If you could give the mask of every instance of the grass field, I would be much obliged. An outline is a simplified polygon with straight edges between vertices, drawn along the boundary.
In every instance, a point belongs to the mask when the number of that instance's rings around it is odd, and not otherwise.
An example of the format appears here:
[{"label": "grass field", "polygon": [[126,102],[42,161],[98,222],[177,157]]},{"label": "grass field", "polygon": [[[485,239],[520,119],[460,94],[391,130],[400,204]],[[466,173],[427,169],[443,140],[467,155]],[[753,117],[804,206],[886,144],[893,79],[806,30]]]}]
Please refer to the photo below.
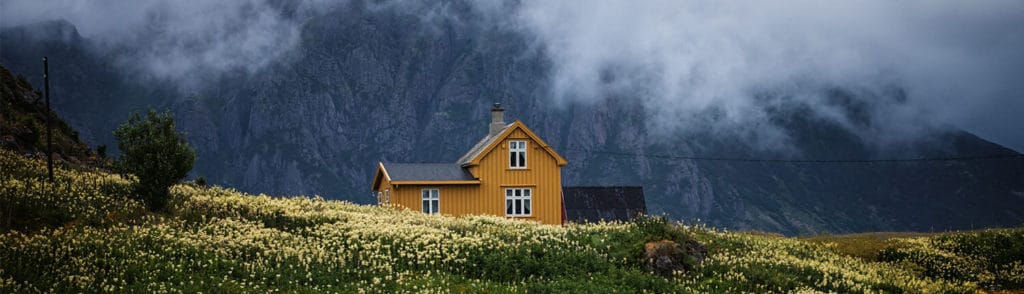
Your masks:
[{"label": "grass field", "polygon": [[[854,292],[967,293],[1024,288],[1024,228],[923,235],[894,233],[788,238],[773,235],[728,232],[698,225],[679,224],[647,216],[636,222],[551,226],[490,216],[448,217],[306,197],[273,197],[240,193],[231,189],[183,184],[174,187],[168,212],[148,213],[131,195],[132,178],[95,171],[58,170],[56,183],[44,182],[42,164],[0,149],[0,224],[4,225],[0,240],[0,293],[67,292],[389,292],[571,292],[578,293],[633,292],[733,293],[738,292]],[[708,248],[708,257],[688,270],[666,277],[650,273],[644,266],[643,249],[646,241],[697,242]]]},{"label": "grass field", "polygon": [[799,238],[804,241],[824,245],[840,253],[851,256],[858,257],[868,261],[873,261],[878,260],[879,254],[884,249],[900,244],[899,240],[907,238],[924,237],[939,235],[940,233],[897,232],[872,232],[870,233],[864,233],[840,235],[824,235],[804,237]]}]

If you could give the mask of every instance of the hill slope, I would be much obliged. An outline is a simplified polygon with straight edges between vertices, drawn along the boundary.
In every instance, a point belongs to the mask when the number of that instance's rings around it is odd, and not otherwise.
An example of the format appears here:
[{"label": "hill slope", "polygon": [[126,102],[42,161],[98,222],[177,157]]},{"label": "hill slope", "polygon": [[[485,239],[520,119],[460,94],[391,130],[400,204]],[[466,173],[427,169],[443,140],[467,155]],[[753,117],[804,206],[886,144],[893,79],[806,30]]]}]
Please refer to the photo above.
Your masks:
[{"label": "hill slope", "polygon": [[[868,159],[971,156],[1018,153],[958,130],[943,130],[910,145],[881,148],[847,128],[809,114],[797,105],[781,105],[772,117],[792,138],[795,155],[761,150],[743,143],[742,137],[721,133],[661,134],[651,128],[648,111],[630,92],[592,104],[572,103],[554,106],[550,91],[551,62],[530,47],[529,37],[483,24],[467,9],[456,20],[441,20],[441,24],[421,22],[417,12],[367,7],[362,0],[309,17],[293,20],[302,24],[297,46],[286,56],[255,72],[231,72],[209,79],[209,84],[182,89],[166,81],[156,80],[123,67],[117,51],[96,50],[93,40],[81,37],[73,24],[57,21],[0,30],[0,63],[38,83],[40,55],[49,55],[54,70],[55,106],[90,143],[114,146],[110,132],[131,112],[150,106],[172,110],[201,158],[194,172],[216,183],[246,191],[279,195],[304,194],[370,204],[368,189],[376,162],[452,162],[485,133],[491,102],[504,102],[508,118],[523,120],[570,162],[563,171],[565,185],[643,185],[650,213],[665,213],[676,219],[700,219],[716,227],[780,232],[789,235],[829,232],[892,231],[928,231],[1021,225],[1024,218],[1024,159],[854,164],[827,164],[699,161],[672,157],[692,155],[735,158]],[[866,129],[885,127],[859,117],[854,91],[844,91],[841,85],[831,91],[840,114]],[[459,1],[429,1],[429,5]]]},{"label": "hill slope", "polygon": [[46,117],[48,112],[52,120],[54,153],[58,161],[70,161],[77,164],[89,163],[94,164],[100,163],[101,159],[85,144],[80,140],[78,132],[70,127],[59,115],[46,110],[44,97],[41,92],[35,91],[24,77],[16,77],[4,67],[0,65],[0,148],[5,148],[34,156],[44,157],[47,145],[46,128]]},{"label": "hill slope", "polygon": [[[41,184],[42,164],[0,148],[0,199],[6,208],[12,203],[41,203],[39,207],[22,207],[20,218],[42,220],[43,229],[17,228],[0,234],[0,292],[201,292],[418,292],[431,291],[502,292],[632,292],[642,289],[658,292],[788,292],[795,291],[862,292],[871,291],[972,293],[982,287],[997,289],[1024,287],[1020,278],[1024,268],[1024,229],[982,231],[898,240],[902,244],[883,250],[886,262],[870,261],[834,250],[832,246],[773,236],[719,231],[699,226],[674,225],[650,217],[634,223],[550,226],[486,216],[455,218],[306,197],[276,198],[244,194],[228,189],[179,185],[172,188],[173,200],[168,213],[127,217],[138,213],[142,206],[123,193],[133,180],[96,172],[59,170],[58,185]],[[706,259],[668,279],[645,271],[642,259],[644,242],[663,239],[701,243],[708,248]]]}]

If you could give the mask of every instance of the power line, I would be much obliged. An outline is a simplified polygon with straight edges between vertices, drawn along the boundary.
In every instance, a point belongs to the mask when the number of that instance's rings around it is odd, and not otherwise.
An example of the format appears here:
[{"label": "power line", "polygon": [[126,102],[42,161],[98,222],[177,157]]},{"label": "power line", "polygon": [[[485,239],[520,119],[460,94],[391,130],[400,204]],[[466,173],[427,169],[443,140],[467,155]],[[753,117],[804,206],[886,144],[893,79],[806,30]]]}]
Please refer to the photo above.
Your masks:
[{"label": "power line", "polygon": [[647,154],[612,151],[581,149],[582,148],[564,148],[563,150],[577,151],[586,153],[603,154],[616,156],[635,157],[681,160],[708,161],[731,162],[781,163],[891,163],[914,162],[934,162],[957,161],[998,160],[1020,159],[1024,159],[1024,154],[1002,154],[971,156],[934,157],[914,158],[874,159],[778,159],[756,158],[739,158],[719,157],[691,156],[668,155],[662,154]]}]

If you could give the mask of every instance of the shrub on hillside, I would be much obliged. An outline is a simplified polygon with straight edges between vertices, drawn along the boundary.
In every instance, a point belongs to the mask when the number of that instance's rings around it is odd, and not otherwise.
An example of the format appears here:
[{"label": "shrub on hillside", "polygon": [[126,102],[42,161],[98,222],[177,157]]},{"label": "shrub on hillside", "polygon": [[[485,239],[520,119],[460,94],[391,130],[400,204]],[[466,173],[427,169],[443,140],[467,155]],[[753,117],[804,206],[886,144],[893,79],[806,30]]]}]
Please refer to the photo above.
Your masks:
[{"label": "shrub on hillside", "polygon": [[[624,266],[635,269],[654,270],[651,266],[652,258],[645,253],[647,243],[666,241],[675,245],[679,252],[671,252],[675,258],[671,258],[673,263],[671,267],[683,270],[694,270],[707,253],[706,248],[698,242],[683,228],[670,222],[663,216],[640,215],[632,221],[625,224],[627,229],[622,229],[604,226],[581,226],[569,231],[571,238],[595,248],[602,254],[608,256],[608,259]],[[655,271],[661,273],[660,269]]]},{"label": "shrub on hillside", "polygon": [[180,133],[176,131],[172,114],[168,112],[158,114],[155,110],[150,109],[145,120],[137,113],[132,114],[128,121],[113,132],[118,141],[118,146],[122,153],[119,164],[122,171],[138,176],[137,194],[144,203],[152,210],[160,210],[165,207],[169,197],[168,188],[183,179],[192,168],[196,158],[195,150],[189,146]]}]

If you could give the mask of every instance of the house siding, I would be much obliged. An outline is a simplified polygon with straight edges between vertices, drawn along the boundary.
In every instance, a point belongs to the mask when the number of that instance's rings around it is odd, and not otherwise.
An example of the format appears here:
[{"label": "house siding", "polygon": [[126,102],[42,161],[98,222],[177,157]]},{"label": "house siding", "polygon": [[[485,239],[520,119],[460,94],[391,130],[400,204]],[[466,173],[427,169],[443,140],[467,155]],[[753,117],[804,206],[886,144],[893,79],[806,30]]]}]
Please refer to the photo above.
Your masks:
[{"label": "house siding", "polygon": [[[422,189],[439,189],[439,197],[440,213],[444,215],[458,216],[462,215],[481,214],[486,212],[481,212],[475,207],[476,201],[474,201],[478,193],[477,185],[399,185],[392,189],[392,203],[415,211],[422,211]],[[394,195],[398,195],[398,199],[396,200]]]},{"label": "house siding", "polygon": [[[561,198],[561,174],[556,159],[543,149],[539,143],[534,141],[520,129],[515,129],[511,134],[481,158],[480,165],[470,171],[476,171],[476,176],[481,179],[480,189],[481,193],[481,208],[485,209],[487,213],[501,216],[505,216],[505,195],[504,189],[508,187],[527,187],[532,188],[532,216],[518,218],[535,220],[548,224],[560,224],[562,211]],[[527,140],[527,169],[509,169],[508,154],[508,140]]]}]

